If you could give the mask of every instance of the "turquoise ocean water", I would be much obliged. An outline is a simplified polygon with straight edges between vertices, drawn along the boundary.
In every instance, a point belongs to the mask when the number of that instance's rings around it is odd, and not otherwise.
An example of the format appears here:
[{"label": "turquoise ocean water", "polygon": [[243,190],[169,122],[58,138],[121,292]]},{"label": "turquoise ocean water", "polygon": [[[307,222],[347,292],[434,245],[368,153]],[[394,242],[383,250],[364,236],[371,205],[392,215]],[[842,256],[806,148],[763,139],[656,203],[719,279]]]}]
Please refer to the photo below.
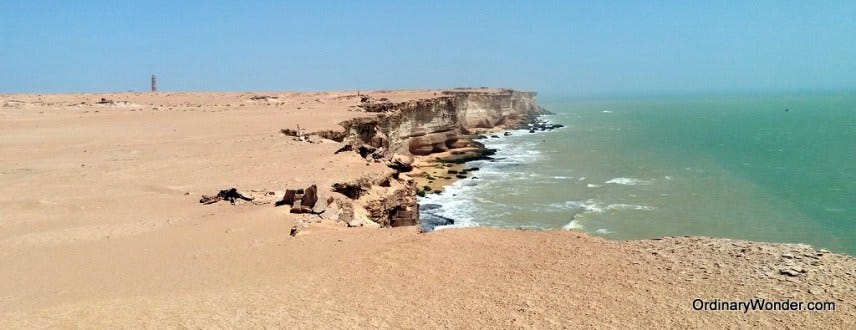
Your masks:
[{"label": "turquoise ocean water", "polygon": [[539,229],[578,229],[611,239],[640,239],[664,236],[695,235],[735,238],[760,241],[805,243],[856,256],[856,94],[832,94],[723,97],[690,97],[542,102],[554,115],[544,116],[547,121],[568,125],[552,132],[514,131],[512,136],[486,140],[488,146],[498,148],[497,161],[472,163],[481,168],[474,179],[459,180],[442,194],[424,197],[420,202],[443,205],[432,212],[458,220],[454,226],[491,226]]}]

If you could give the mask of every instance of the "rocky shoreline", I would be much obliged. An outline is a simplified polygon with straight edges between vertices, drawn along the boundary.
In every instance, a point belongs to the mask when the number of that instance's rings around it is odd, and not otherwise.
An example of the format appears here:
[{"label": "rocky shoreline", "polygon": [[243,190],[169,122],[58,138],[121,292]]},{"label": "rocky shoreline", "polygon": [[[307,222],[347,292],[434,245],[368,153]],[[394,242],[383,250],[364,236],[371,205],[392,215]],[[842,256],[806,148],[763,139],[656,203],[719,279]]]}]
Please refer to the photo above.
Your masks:
[{"label": "rocky shoreline", "polygon": [[[339,151],[356,152],[368,162],[384,163],[391,169],[387,174],[372,179],[360,178],[356,181],[339,183],[333,189],[333,193],[340,193],[346,197],[336,196],[331,201],[340,207],[351,210],[330,218],[321,213],[321,218],[352,226],[369,226],[390,227],[420,225],[417,197],[432,193],[442,193],[443,187],[465,177],[477,169],[463,167],[466,162],[489,159],[496,151],[485,147],[478,140],[505,130],[524,127],[534,132],[554,129],[562,125],[548,125],[536,117],[549,112],[537,105],[534,92],[522,92],[508,89],[490,90],[459,89],[442,91],[429,98],[394,103],[385,98],[376,99],[368,95],[361,96],[359,105],[354,108],[374,115],[356,118],[340,123],[344,131],[326,130],[305,134],[310,141],[314,135],[346,144]],[[360,193],[342,193],[346,190]]]},{"label": "rocky shoreline", "polygon": [[[478,152],[471,154],[455,153],[439,155],[432,157],[424,157],[421,165],[416,167],[422,172],[417,175],[417,187],[423,187],[417,193],[421,198],[429,194],[442,194],[445,187],[463,179],[477,180],[480,167],[470,164],[479,161],[495,162],[494,154],[499,150],[485,147],[480,141],[491,139],[496,139],[513,135],[513,131],[519,131],[532,133],[541,132],[548,132],[565,126],[561,124],[554,124],[544,120],[542,114],[531,118],[528,122],[524,122],[512,127],[504,127],[500,129],[493,129],[484,131],[474,137],[474,143],[478,144]],[[423,231],[432,231],[435,227],[455,224],[455,219],[440,215],[435,212],[442,205],[429,204],[420,206],[420,225]],[[469,185],[476,185],[476,182],[470,182]]]}]

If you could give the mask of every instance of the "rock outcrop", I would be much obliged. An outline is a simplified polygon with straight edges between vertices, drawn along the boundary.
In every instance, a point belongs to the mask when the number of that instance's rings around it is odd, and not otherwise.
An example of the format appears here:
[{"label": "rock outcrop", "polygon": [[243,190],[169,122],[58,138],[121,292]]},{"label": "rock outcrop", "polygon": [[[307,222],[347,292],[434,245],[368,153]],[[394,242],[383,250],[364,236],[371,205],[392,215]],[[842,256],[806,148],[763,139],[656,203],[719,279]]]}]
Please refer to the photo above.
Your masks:
[{"label": "rock outcrop", "polygon": [[371,222],[384,227],[419,225],[419,206],[417,202],[417,189],[414,181],[400,174],[412,170],[412,156],[421,156],[454,150],[445,162],[462,162],[489,157],[495,150],[487,149],[475,140],[476,134],[493,129],[504,129],[524,126],[546,110],[536,104],[534,92],[523,92],[507,89],[458,89],[445,91],[432,98],[395,103],[383,99],[376,101],[366,96],[358,106],[373,116],[352,119],[341,123],[345,132],[314,132],[321,136],[345,143],[346,147],[338,151],[356,151],[368,161],[384,161],[394,170],[389,177],[370,179],[362,178],[354,182],[344,182],[335,184],[332,189],[348,198],[336,201],[336,207],[343,210],[337,219],[351,226],[361,226],[365,223]]},{"label": "rock outcrop", "polygon": [[343,210],[336,220],[349,226],[377,225],[383,227],[411,226],[419,223],[419,208],[416,198],[416,189],[414,181],[399,173],[391,171],[387,176],[373,177],[365,176],[351,182],[338,183],[333,185],[334,191],[340,194],[341,198],[336,198],[331,205],[335,204],[335,208]]},{"label": "rock outcrop", "polygon": [[[476,90],[456,90],[446,91],[434,98],[395,103],[383,102],[383,111],[370,111],[380,113],[374,117],[358,118],[341,123],[346,130],[341,142],[354,146],[367,145],[387,150],[387,155],[398,154],[424,155],[472,146],[472,132],[479,129],[506,128],[515,127],[527,122],[536,116],[547,112],[536,104],[534,92],[521,92],[507,89],[486,91]],[[363,105],[369,110],[372,105]]]}]

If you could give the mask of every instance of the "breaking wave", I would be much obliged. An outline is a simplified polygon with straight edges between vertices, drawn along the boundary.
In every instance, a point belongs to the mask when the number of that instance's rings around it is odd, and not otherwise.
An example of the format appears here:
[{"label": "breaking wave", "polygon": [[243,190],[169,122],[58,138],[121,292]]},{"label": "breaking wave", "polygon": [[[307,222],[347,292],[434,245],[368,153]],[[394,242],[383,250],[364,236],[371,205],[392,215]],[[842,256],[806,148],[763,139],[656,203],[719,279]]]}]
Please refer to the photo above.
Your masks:
[{"label": "breaking wave", "polygon": [[[507,212],[506,207],[513,208],[514,206],[499,205],[492,201],[479,196],[490,196],[484,191],[490,191],[497,186],[508,185],[515,185],[514,181],[521,181],[530,182],[538,176],[528,172],[518,170],[517,168],[537,161],[543,157],[535,142],[521,139],[530,135],[529,130],[514,130],[510,136],[498,134],[499,138],[491,138],[480,141],[487,147],[497,149],[492,161],[483,160],[467,163],[466,167],[479,167],[478,171],[473,173],[477,179],[472,177],[459,180],[446,187],[442,194],[431,194],[419,198],[419,204],[431,204],[442,205],[442,207],[431,209],[429,213],[456,220],[453,225],[439,226],[434,229],[469,227],[488,224],[499,219]],[[556,180],[568,180],[572,177],[555,176],[550,178]],[[485,204],[497,204],[490,207],[484,207]]]},{"label": "breaking wave", "polygon": [[638,185],[645,185],[653,183],[653,180],[648,180],[632,178],[622,177],[617,177],[619,178],[614,178],[604,182],[604,183],[608,184],[631,185],[629,186]]}]

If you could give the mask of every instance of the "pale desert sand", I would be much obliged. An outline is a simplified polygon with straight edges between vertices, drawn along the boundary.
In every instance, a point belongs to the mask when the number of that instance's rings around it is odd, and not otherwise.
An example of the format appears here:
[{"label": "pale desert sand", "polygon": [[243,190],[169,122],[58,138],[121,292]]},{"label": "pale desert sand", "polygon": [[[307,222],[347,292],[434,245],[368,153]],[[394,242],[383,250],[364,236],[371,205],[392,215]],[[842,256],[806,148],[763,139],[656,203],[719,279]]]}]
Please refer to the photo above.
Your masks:
[{"label": "pale desert sand", "polygon": [[[359,101],[355,91],[316,93],[134,93],[55,95],[0,95],[0,192],[4,197],[0,203],[0,328],[232,327],[335,328],[554,328],[588,326],[603,328],[646,327],[699,327],[856,328],[856,261],[851,257],[815,251],[811,247],[700,238],[620,242],[607,241],[571,231],[525,231],[484,228],[455,229],[419,234],[416,227],[389,229],[347,228],[329,224],[313,224],[292,238],[287,234],[296,221],[287,209],[247,202],[200,205],[198,197],[231,187],[254,196],[289,187],[317,184],[321,187],[362,175],[390,171],[381,163],[368,164],[355,153],[332,153],[342,145],[332,141],[310,144],[279,134],[281,128],[339,129],[337,122],[368,114],[351,110]],[[836,311],[765,311],[733,312],[692,310],[693,299],[747,300],[758,296],[769,300],[836,301]],[[393,101],[431,97],[434,91],[370,92]],[[803,270],[796,277],[780,273],[783,269]],[[102,98],[115,101],[111,104],[96,104]],[[251,99],[264,94],[275,98]]]}]

